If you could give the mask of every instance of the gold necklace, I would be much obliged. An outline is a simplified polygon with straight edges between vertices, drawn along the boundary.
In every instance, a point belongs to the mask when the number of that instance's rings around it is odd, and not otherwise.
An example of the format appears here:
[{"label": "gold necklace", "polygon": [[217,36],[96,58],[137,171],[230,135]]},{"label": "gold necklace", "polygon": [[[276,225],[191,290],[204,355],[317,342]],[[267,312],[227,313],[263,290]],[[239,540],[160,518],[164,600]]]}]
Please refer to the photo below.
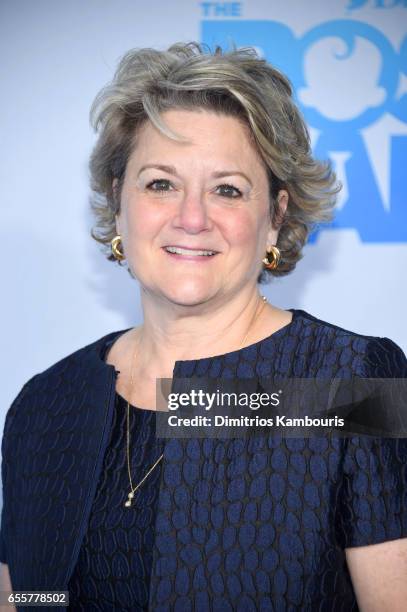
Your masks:
[{"label": "gold necklace", "polygon": [[[134,488],[131,476],[130,461],[130,429],[129,425],[130,405],[128,400],[127,402],[127,463],[130,487],[130,491],[128,494],[128,498],[124,505],[126,507],[131,507],[132,502],[135,493],[162,459],[164,454],[160,456],[138,484]],[[265,296],[261,296],[263,302],[258,311],[256,310],[253,316],[246,334],[239,348],[242,348],[246,341],[253,325],[261,313],[264,307],[267,302],[267,298]],[[133,388],[134,372],[134,362],[136,353],[135,349],[132,357],[130,391],[130,397]]]}]

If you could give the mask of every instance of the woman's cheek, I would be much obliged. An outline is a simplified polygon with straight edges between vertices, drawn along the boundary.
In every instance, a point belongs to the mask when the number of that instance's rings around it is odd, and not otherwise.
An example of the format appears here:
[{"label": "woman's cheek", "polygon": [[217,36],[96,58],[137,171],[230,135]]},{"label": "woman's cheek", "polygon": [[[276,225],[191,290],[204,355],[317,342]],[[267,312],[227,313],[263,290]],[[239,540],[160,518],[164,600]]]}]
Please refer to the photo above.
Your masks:
[{"label": "woman's cheek", "polygon": [[149,206],[139,206],[132,209],[132,213],[129,217],[128,224],[130,231],[130,235],[135,236],[142,240],[151,237],[155,237],[159,232],[166,220],[167,216],[164,210]]},{"label": "woman's cheek", "polygon": [[250,214],[243,214],[231,220],[227,223],[227,228],[226,230],[231,243],[234,245],[246,245],[246,246],[252,242],[255,243],[257,242],[256,238],[258,234],[259,230],[255,221]]}]

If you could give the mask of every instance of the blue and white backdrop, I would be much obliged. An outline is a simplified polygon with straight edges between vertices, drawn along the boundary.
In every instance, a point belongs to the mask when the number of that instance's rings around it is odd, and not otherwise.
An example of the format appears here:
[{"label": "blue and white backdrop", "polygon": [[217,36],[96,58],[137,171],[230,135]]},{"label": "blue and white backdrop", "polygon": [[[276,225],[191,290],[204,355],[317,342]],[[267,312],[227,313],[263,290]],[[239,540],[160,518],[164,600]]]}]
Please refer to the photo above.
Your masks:
[{"label": "blue and white backdrop", "polygon": [[2,161],[1,166],[2,351],[1,420],[20,387],[30,377],[71,352],[109,332],[139,323],[141,314],[137,285],[124,270],[106,261],[88,234],[92,221],[88,208],[87,160],[95,138],[88,125],[88,111],[95,93],[111,78],[119,57],[131,47],[167,48],[172,42],[194,40],[220,45],[255,46],[260,54],[288,74],[295,88],[296,97],[310,127],[316,156],[332,159],[343,185],[334,224],[315,235],[306,249],[305,256],[293,274],[264,288],[271,302],[285,308],[296,307],[352,330],[392,338],[407,351],[406,305],[407,257],[407,0],[248,0],[240,2],[200,2],[192,0],[72,0],[68,2],[16,0],[2,3],[0,13],[1,78],[2,86],[0,121]]}]

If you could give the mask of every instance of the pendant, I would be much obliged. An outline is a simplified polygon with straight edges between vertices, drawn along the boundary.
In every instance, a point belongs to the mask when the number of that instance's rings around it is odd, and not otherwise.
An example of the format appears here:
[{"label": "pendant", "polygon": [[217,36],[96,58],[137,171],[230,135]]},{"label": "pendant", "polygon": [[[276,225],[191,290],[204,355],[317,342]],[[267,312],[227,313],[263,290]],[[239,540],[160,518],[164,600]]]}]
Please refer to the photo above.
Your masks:
[{"label": "pendant", "polygon": [[132,491],[130,491],[128,495],[128,499],[125,503],[124,506],[127,507],[131,507],[131,500],[132,500],[134,496],[134,492]]}]

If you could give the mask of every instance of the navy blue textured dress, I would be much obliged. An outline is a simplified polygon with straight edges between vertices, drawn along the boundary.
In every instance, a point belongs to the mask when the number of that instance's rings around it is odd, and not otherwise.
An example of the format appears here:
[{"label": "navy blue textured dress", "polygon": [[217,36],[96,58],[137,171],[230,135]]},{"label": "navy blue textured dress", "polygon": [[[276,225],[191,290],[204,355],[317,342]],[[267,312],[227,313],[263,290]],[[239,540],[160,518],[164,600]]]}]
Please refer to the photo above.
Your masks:
[{"label": "navy blue textured dress", "polygon": [[[103,464],[101,477],[93,503],[88,528],[80,551],[79,558],[69,585],[70,599],[70,608],[73,612],[96,610],[131,610],[135,612],[147,610],[154,538],[154,526],[160,478],[161,461],[154,469],[136,492],[130,508],[123,507],[130,489],[127,464],[127,402],[116,392],[115,410],[111,433]],[[162,453],[162,441],[155,436],[155,411],[130,406],[129,418],[130,440],[130,461],[133,486],[139,483]],[[111,342],[106,344],[102,358],[106,355]]]},{"label": "navy blue textured dress", "polygon": [[[125,451],[125,407],[115,395],[115,369],[102,360],[107,346],[127,329],[109,334],[66,357],[26,383],[7,413],[2,447],[4,500],[0,539],[0,560],[8,564],[14,590],[63,590],[69,582],[73,609],[138,610],[147,604],[149,612],[349,612],[359,610],[346,562],[345,548],[366,545],[407,537],[407,438],[381,439],[367,436],[291,438],[261,433],[242,439],[165,439],[161,466],[142,484],[142,507],[123,508],[129,490]],[[191,377],[246,378],[274,376],[306,378],[407,378],[407,360],[401,349],[389,339],[357,334],[321,320],[301,310],[294,310],[292,322],[268,337],[245,348],[212,357],[175,362],[173,391],[177,391],[180,380]],[[139,466],[152,465],[162,450],[153,445],[152,414],[133,411],[131,446],[134,480]]]}]

